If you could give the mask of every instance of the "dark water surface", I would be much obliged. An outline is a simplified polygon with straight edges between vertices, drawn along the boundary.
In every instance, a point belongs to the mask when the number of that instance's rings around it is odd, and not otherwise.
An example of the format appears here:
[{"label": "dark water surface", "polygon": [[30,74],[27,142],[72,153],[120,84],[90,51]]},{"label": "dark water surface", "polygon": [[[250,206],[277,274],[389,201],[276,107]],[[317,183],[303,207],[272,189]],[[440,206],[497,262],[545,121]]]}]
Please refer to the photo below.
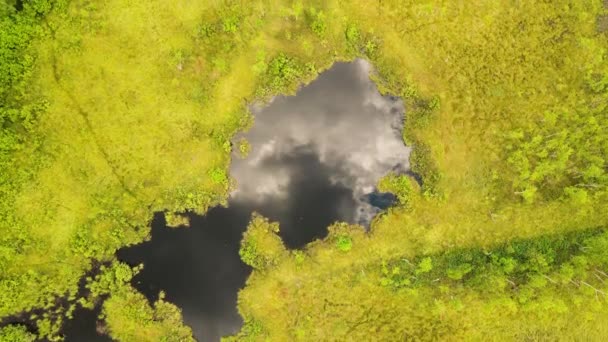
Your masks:
[{"label": "dark water surface", "polygon": [[71,320],[67,320],[61,332],[65,335],[65,342],[111,342],[111,338],[98,330],[98,317],[101,311],[101,302],[93,310],[82,308],[79,304],[73,314],[74,318]]},{"label": "dark water surface", "polygon": [[253,106],[255,122],[251,130],[236,137],[235,141],[245,137],[253,147],[246,158],[233,156],[230,172],[238,186],[230,196],[227,208],[214,207],[203,216],[190,215],[190,228],[168,229],[162,214],[157,214],[153,222],[151,241],[119,251],[118,258],[131,264],[145,263],[144,269],[134,280],[134,286],[151,300],[157,300],[160,289],[166,292],[166,299],[182,308],[185,323],[192,327],[195,337],[200,341],[219,341],[220,337],[237,332],[243,322],[236,309],[237,292],[243,287],[251,269],[240,260],[238,253],[241,238],[254,210],[280,224],[280,234],[288,248],[298,248],[327,234],[327,226],[337,221],[367,225],[375,214],[393,204],[394,196],[377,192],[375,186],[378,180],[390,171],[403,173],[409,171],[409,149],[403,143],[401,136],[403,105],[398,98],[381,96],[369,78],[370,66],[363,60],[350,63],[338,63],[292,97],[277,97],[265,107]]}]

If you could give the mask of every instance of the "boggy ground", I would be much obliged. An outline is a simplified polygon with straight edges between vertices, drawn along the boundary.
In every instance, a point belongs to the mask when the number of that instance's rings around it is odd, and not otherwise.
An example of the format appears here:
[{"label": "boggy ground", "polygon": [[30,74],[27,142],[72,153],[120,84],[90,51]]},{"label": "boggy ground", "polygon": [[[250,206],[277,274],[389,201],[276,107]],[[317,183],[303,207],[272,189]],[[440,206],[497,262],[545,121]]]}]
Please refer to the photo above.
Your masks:
[{"label": "boggy ground", "polygon": [[[273,242],[272,254],[244,254],[256,268],[238,302],[246,323],[240,336],[255,339],[344,339],[374,336],[381,338],[471,336],[522,339],[552,334],[597,339],[603,332],[606,311],[602,293],[606,257],[589,252],[582,261],[574,251],[543,243],[543,250],[509,257],[524,265],[535,259],[542,266],[528,267],[520,280],[499,273],[492,297],[466,280],[474,253],[452,262],[439,262],[441,286],[392,290],[383,269],[405,259],[426,270],[424,259],[464,248],[494,250],[514,239],[536,239],[543,235],[569,237],[566,233],[606,227],[607,86],[606,35],[598,31],[598,17],[606,14],[601,1],[528,2],[515,4],[505,1],[458,3],[446,1],[312,2],[259,1],[227,4],[200,2],[50,2],[39,0],[14,13],[5,5],[1,9],[6,67],[0,70],[10,92],[4,91],[2,157],[0,318],[53,304],[58,296],[76,295],[79,281],[95,260],[116,263],[115,250],[148,239],[153,212],[195,210],[201,213],[227,199],[230,186],[228,171],[232,136],[250,124],[248,104],[282,93],[292,93],[334,62],[364,57],[377,69],[376,80],[381,91],[402,97],[407,111],[403,139],[412,149],[411,169],[422,178],[422,187],[401,177],[384,180],[382,189],[394,191],[402,204],[373,222],[368,235],[342,226],[332,228],[327,238],[297,253],[282,250]],[[162,299],[151,305],[128,284],[134,272],[117,263],[91,282],[95,294],[110,294],[102,309],[110,335],[119,340],[158,340],[165,336],[187,337],[192,333],[182,325],[179,311]],[[250,252],[256,237],[276,242],[260,222],[246,241]],[[55,336],[57,325],[43,317],[37,324],[41,336]],[[601,233],[580,247],[601,246]],[[2,334],[27,334],[17,327],[3,327]],[[560,260],[549,258],[549,250],[566,250]],[[32,45],[16,43],[33,34]],[[564,284],[552,273],[562,269]],[[330,315],[316,309],[334,307]],[[343,317],[356,319],[345,326]],[[404,317],[389,322],[382,317]],[[18,21],[16,15],[34,19]]]}]

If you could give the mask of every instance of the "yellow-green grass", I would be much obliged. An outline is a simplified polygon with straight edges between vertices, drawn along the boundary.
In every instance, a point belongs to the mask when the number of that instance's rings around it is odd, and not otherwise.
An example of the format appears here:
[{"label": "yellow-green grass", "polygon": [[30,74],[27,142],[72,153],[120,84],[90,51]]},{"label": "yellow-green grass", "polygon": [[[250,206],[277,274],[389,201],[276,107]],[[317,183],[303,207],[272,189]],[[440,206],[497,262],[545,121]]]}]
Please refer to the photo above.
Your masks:
[{"label": "yellow-green grass", "polygon": [[[36,43],[37,59],[33,85],[49,102],[49,108],[37,124],[37,133],[43,141],[43,150],[22,152],[25,166],[30,152],[45,156],[46,162],[33,181],[25,185],[14,204],[19,219],[34,242],[18,255],[2,279],[6,281],[0,299],[0,317],[52,302],[51,296],[72,292],[91,259],[112,260],[115,249],[147,239],[152,212],[195,210],[203,213],[208,207],[225,200],[230,184],[222,175],[228,169],[230,136],[249,122],[246,106],[278,92],[293,94],[299,82],[308,82],[334,62],[361,57],[370,59],[381,75],[379,85],[383,90],[406,98],[406,113],[416,99],[438,97],[441,105],[424,127],[406,126],[406,137],[430,145],[431,157],[441,174],[436,197],[413,196],[410,208],[394,208],[372,225],[370,234],[353,233],[353,249],[346,254],[335,248],[331,240],[313,243],[306,251],[308,262],[293,271],[290,259],[270,271],[267,279],[257,273],[250,281],[244,299],[275,291],[273,282],[298,283],[303,272],[312,287],[334,272],[349,272],[384,259],[438,252],[447,248],[494,245],[506,240],[604,226],[607,222],[607,195],[599,193],[584,205],[557,199],[524,204],[512,184],[516,172],[506,163],[505,136],[510,130],[539,120],[546,111],[571,110],[589,100],[584,83],[585,73],[605,66],[606,37],[596,34],[596,18],[602,11],[600,1],[562,1],[554,3],[495,1],[456,2],[450,1],[312,1],[269,1],[233,2],[156,1],[138,2],[114,0],[103,2],[73,1],[66,15],[55,14],[45,20],[52,34]],[[266,68],[280,52],[293,59],[302,68],[311,62],[315,70],[299,71],[298,78],[269,91]],[[326,27],[321,35],[312,31],[306,15],[313,7],[324,12]],[[239,18],[237,31],[222,32],[232,16]],[[213,24],[217,31],[209,38],[201,34],[201,25]],[[348,42],[345,32],[354,27],[360,38]],[[377,50],[364,52],[367,43],[375,43]],[[256,304],[243,300],[242,309]],[[351,301],[363,294],[353,291]],[[560,38],[560,29],[570,33]]]}]

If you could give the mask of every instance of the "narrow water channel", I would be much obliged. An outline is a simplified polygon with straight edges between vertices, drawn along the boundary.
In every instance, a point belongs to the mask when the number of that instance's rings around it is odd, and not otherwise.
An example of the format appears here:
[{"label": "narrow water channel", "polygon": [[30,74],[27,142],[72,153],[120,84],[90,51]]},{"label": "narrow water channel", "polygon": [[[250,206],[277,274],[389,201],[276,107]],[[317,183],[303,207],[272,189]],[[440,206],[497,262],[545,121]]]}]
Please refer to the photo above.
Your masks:
[{"label": "narrow water channel", "polygon": [[251,108],[256,120],[251,130],[235,137],[235,142],[244,137],[251,144],[251,151],[245,159],[234,155],[230,170],[231,176],[237,181],[237,188],[230,196],[227,208],[220,207],[212,208],[203,216],[190,214],[190,228],[168,229],[162,214],[157,214],[153,220],[151,241],[118,251],[119,259],[131,264],[144,263],[144,269],[134,280],[133,285],[151,301],[157,300],[160,289],[166,292],[166,299],[182,308],[185,323],[191,326],[198,341],[219,341],[220,337],[237,332],[243,322],[236,309],[237,292],[243,287],[251,269],[240,260],[238,252],[241,238],[253,211],[280,223],[280,234],[287,248],[302,248],[308,243],[327,235],[327,226],[338,220],[367,226],[375,214],[393,204],[394,196],[377,192],[375,186],[378,180],[390,171],[401,173],[409,171],[409,148],[404,145],[401,136],[403,105],[398,98],[380,95],[369,77],[370,65],[361,59],[350,63],[337,63],[311,83],[299,90],[296,96],[277,96],[269,105]]}]

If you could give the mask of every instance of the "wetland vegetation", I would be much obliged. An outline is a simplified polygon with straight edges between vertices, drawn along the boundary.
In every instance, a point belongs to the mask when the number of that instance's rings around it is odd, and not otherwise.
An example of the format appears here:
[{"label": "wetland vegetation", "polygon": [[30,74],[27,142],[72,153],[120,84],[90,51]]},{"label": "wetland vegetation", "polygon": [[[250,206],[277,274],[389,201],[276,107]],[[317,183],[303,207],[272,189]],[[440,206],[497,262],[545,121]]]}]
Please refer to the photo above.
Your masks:
[{"label": "wetland vegetation", "polygon": [[[238,1],[0,0],[0,341],[61,340],[85,309],[99,308],[99,322],[89,326],[118,341],[188,341],[203,335],[176,292],[157,287],[153,298],[136,282],[161,267],[145,259],[143,266],[121,260],[119,250],[164,244],[151,227],[154,213],[162,212],[168,226],[178,226],[191,217],[192,227],[162,230],[159,236],[184,233],[218,210],[226,210],[241,190],[238,171],[231,169],[231,161],[245,163],[256,155],[256,110],[281,105],[281,95],[295,95],[336,63],[365,59],[372,67],[371,77],[381,94],[398,97],[405,112],[399,144],[382,145],[374,154],[398,155],[407,172],[386,172],[380,179],[349,173],[345,188],[365,179],[364,188],[393,193],[397,201],[361,230],[360,219],[346,214],[305,238],[306,245],[289,236],[296,225],[269,211],[241,219],[247,227],[243,235],[235,266],[252,270],[236,301],[242,326],[210,333],[213,339],[230,329],[228,341],[421,340],[453,339],[544,340],[601,340],[608,332],[608,187],[608,4],[600,0],[519,1],[325,1],[269,0]],[[270,133],[307,140],[306,131],[283,126],[292,118],[277,116]],[[356,123],[346,118],[314,128],[323,137],[334,128]],[[367,165],[364,157],[351,151],[339,165]],[[346,142],[327,141],[327,152],[349,151]],[[354,84],[348,81],[323,94],[329,99]],[[314,162],[318,149],[297,150]],[[308,199],[295,203],[296,210],[310,210]],[[370,140],[348,127],[353,140]],[[304,172],[302,184],[316,176]],[[396,152],[407,145],[412,154]],[[250,157],[236,159],[237,151]]]}]

